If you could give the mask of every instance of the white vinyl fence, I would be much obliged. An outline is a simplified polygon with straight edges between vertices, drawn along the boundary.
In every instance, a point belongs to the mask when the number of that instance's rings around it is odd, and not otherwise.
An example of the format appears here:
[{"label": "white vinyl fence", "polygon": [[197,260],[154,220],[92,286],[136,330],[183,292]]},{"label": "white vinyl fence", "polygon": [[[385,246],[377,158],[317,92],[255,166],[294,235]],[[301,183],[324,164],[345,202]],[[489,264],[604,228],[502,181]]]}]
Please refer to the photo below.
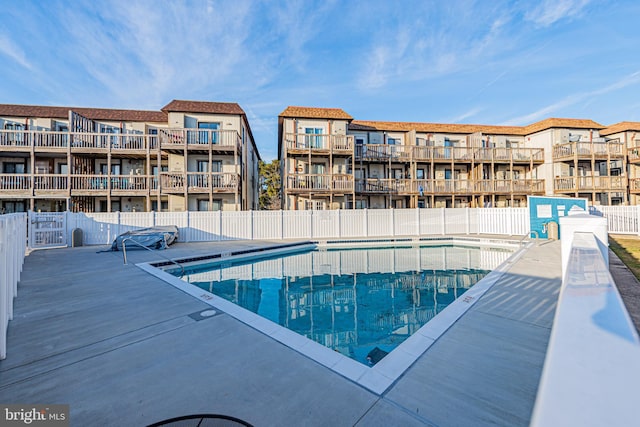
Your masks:
[{"label": "white vinyl fence", "polygon": [[614,234],[629,234],[640,235],[640,230],[638,226],[638,221],[640,214],[640,205],[636,205],[634,206],[598,206],[590,208],[590,213],[593,215],[603,216],[607,218],[608,226],[608,232]]},{"label": "white vinyl fence", "polygon": [[17,286],[21,273],[25,255],[27,238],[27,215],[23,213],[14,214],[0,215],[0,327],[2,328],[0,332],[0,360],[6,358],[6,342],[8,323],[13,317],[13,300],[17,293]]},{"label": "white vinyl fence", "polygon": [[302,211],[285,211],[199,212],[87,213],[67,213],[67,225],[68,241],[72,241],[71,234],[74,229],[83,229],[83,245],[99,245],[110,244],[120,234],[133,229],[163,225],[175,225],[179,227],[180,234],[178,242],[202,242],[227,240],[332,239],[342,239],[459,234],[525,235],[529,229],[529,214],[527,208],[501,208],[483,209],[461,208],[451,209],[438,208],[434,209],[413,209]]}]

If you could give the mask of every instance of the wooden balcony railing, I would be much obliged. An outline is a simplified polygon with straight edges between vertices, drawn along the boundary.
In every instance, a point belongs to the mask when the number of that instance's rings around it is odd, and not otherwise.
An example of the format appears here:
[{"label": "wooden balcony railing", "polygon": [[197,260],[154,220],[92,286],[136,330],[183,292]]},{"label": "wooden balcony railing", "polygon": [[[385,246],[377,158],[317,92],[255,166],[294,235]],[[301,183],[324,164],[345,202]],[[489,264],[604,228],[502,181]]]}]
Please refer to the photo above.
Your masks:
[{"label": "wooden balcony railing", "polygon": [[627,152],[628,160],[629,162],[634,163],[640,162],[640,147],[636,146],[628,148]]},{"label": "wooden balcony railing", "polygon": [[629,189],[631,193],[635,194],[639,194],[640,192],[640,178],[631,178],[627,181],[629,181]]},{"label": "wooden balcony railing", "polygon": [[414,147],[410,146],[398,145],[374,144],[361,144],[363,145],[356,145],[355,156],[357,160],[380,161],[407,161],[411,160],[412,150]]},{"label": "wooden balcony railing", "polygon": [[235,173],[228,173],[188,172],[186,175],[182,173],[176,173],[162,172],[160,175],[160,185],[161,191],[174,192],[185,192],[185,186],[189,192],[207,191],[230,192],[234,192],[238,189],[239,181],[239,175]]},{"label": "wooden balcony railing", "polygon": [[483,180],[478,181],[462,179],[382,179],[374,178],[353,180],[350,175],[293,174],[287,177],[287,191],[296,192],[307,192],[332,191],[337,192],[354,191],[363,194],[380,194],[429,195],[476,194],[508,194],[512,193],[529,194],[541,194],[545,191],[543,179]]},{"label": "wooden balcony railing", "polygon": [[185,146],[193,148],[216,147],[230,148],[239,150],[241,146],[241,138],[237,131],[233,130],[185,129],[181,128],[179,129],[158,129],[158,138],[162,148],[181,148]]},{"label": "wooden balcony railing", "polygon": [[32,184],[33,182],[32,175],[22,174],[0,174],[0,190],[2,191],[21,192],[32,189]]},{"label": "wooden balcony railing", "polygon": [[328,191],[332,188],[330,175],[322,174],[295,174],[287,176],[287,189],[291,190],[308,191]]},{"label": "wooden balcony railing", "polygon": [[568,142],[570,143],[556,144],[553,148],[553,156],[554,160],[571,159],[577,158],[584,159],[590,159],[593,157],[600,158],[613,157],[620,158],[624,156],[624,145],[619,142]]},{"label": "wooden balcony railing", "polygon": [[626,177],[620,176],[574,176],[570,177],[554,178],[554,191],[559,192],[596,191],[624,191],[627,187],[627,181]]},{"label": "wooden balcony railing", "polygon": [[339,152],[344,151],[349,152],[353,152],[353,136],[351,135],[308,134],[291,133],[286,133],[284,137],[285,141],[286,150],[293,150],[330,151]]},{"label": "wooden balcony railing", "polygon": [[126,133],[117,134],[111,133],[39,131],[35,130],[0,130],[0,150],[33,147],[43,150],[65,149],[69,147],[76,150],[88,149],[93,150],[129,151],[145,151],[149,149],[157,149],[160,142],[163,148],[171,148],[177,146],[201,147],[206,146],[241,148],[241,140],[238,132],[231,130],[164,129],[159,129],[157,134],[148,134]]},{"label": "wooden balcony railing", "polygon": [[68,183],[68,179],[67,175],[53,174],[39,174],[37,175],[33,175],[33,186],[34,190],[39,191],[63,191],[69,189]]},{"label": "wooden balcony railing", "polygon": [[[89,174],[83,175],[73,174],[69,176],[58,174],[0,174],[0,191],[19,193],[29,196],[35,191],[39,193],[48,192],[60,193],[71,190],[72,194],[106,194],[110,191],[114,194],[127,195],[145,194],[150,190],[157,190],[159,185],[162,184],[162,189],[171,192],[184,192],[185,174],[176,174],[163,172],[160,177],[152,175],[105,175]],[[233,192],[237,190],[239,183],[239,175],[234,173],[204,173],[188,172],[185,177],[189,192],[208,191],[210,189],[214,191]],[[333,188],[337,190],[349,186],[343,183],[348,180],[347,176],[341,176]]]}]

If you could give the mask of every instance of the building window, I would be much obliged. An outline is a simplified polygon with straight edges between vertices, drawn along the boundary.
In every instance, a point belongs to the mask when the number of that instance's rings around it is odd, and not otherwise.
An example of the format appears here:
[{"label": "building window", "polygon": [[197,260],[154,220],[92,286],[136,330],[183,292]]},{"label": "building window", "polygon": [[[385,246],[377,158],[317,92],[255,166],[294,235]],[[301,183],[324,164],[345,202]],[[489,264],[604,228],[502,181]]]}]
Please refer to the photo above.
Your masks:
[{"label": "building window", "polygon": [[[306,133],[305,141],[307,146],[313,148],[322,148],[322,140],[323,128],[305,128],[305,135]],[[317,135],[315,136],[308,136],[310,135]]]},{"label": "building window", "polygon": [[25,164],[23,163],[11,162],[4,162],[3,165],[3,173],[22,174],[26,173],[25,172]]},{"label": "building window", "polygon": [[[160,211],[165,212],[169,211],[168,210],[168,201],[161,201],[161,207]],[[155,200],[151,202],[151,210],[154,211],[158,211],[158,205],[156,200]]]},{"label": "building window", "polygon": [[220,127],[220,123],[214,122],[198,122],[197,126],[199,130],[198,133],[198,142],[204,144],[208,144],[210,140],[212,144],[219,144],[218,131]]},{"label": "building window", "polygon": [[[213,200],[211,205],[209,204],[209,200],[207,199],[198,199],[197,202],[197,210],[200,211],[220,211],[222,208],[222,200],[218,199]],[[208,208],[211,206],[211,209]]]}]

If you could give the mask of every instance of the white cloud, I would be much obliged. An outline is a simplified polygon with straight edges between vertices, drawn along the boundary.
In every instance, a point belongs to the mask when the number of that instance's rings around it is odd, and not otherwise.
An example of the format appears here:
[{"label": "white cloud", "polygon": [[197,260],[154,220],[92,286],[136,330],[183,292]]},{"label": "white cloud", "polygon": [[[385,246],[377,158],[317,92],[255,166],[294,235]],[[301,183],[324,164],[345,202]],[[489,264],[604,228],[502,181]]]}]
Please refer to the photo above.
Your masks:
[{"label": "white cloud", "polygon": [[3,34],[0,34],[0,53],[8,57],[17,63],[21,66],[30,70],[32,69],[32,65],[28,60],[23,50],[12,40],[7,36]]},{"label": "white cloud", "polygon": [[504,125],[516,125],[529,124],[551,116],[556,112],[563,109],[577,104],[587,102],[593,102],[597,97],[634,85],[640,84],[640,70],[639,70],[620,79],[604,87],[590,91],[573,94],[544,107],[532,113],[522,116],[514,118],[505,122]]},{"label": "white cloud", "polygon": [[467,119],[471,117],[477,116],[478,114],[484,110],[484,108],[479,107],[475,107],[449,120],[447,120],[447,122],[452,123],[462,123]]},{"label": "white cloud", "polygon": [[71,36],[70,46],[66,51],[73,62],[83,67],[89,75],[101,84],[119,103],[139,107],[145,103],[157,105],[187,93],[202,91],[201,98],[210,98],[219,82],[234,76],[238,69],[244,69],[251,52],[245,45],[250,26],[250,5],[246,2],[215,2],[209,1],[196,3],[166,2],[120,1],[107,9],[98,4],[88,9],[70,8],[61,13],[60,21]]},{"label": "white cloud", "polygon": [[525,19],[533,22],[537,25],[543,27],[547,27],[563,19],[575,17],[580,14],[590,1],[591,0],[543,0],[537,7],[525,14]]}]

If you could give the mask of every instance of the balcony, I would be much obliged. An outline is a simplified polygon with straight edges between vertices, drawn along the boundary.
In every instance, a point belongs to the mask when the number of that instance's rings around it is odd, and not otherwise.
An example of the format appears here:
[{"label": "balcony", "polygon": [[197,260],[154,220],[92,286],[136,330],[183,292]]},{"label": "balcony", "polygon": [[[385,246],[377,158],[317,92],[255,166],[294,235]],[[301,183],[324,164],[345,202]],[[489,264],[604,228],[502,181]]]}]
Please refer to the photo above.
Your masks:
[{"label": "balcony", "polygon": [[553,150],[553,160],[565,160],[584,159],[589,160],[593,159],[622,158],[624,155],[624,145],[619,142],[572,142],[554,145]]},{"label": "balcony", "polygon": [[201,172],[175,173],[168,173],[164,172],[160,174],[160,188],[163,193],[182,194],[186,190],[190,193],[209,193],[210,191],[221,193],[235,193],[238,189],[240,179],[238,174],[234,173],[215,173]]},{"label": "balcony", "polygon": [[69,147],[74,152],[92,152],[132,154],[143,154],[149,149],[157,148],[157,136],[141,134],[122,134],[79,132],[69,132],[25,130],[18,131],[10,130],[0,130],[0,151],[30,151],[33,147],[39,152],[66,152]]},{"label": "balcony", "polygon": [[212,150],[237,152],[241,152],[241,138],[237,131],[233,130],[223,130],[185,129],[182,128],[178,129],[158,129],[158,138],[161,149],[176,152],[183,152],[185,148],[186,150],[204,151]]},{"label": "balcony", "polygon": [[491,162],[498,163],[540,163],[544,162],[544,150],[540,148],[477,148],[474,152],[474,159],[476,163],[487,163]]},{"label": "balcony", "polygon": [[413,160],[418,161],[433,161],[438,162],[443,161],[483,163],[540,163],[544,162],[544,150],[536,148],[480,148],[458,147],[442,147],[414,146],[413,149]]},{"label": "balcony", "polygon": [[0,189],[3,198],[8,196],[21,197],[28,197],[32,195],[32,191],[33,179],[32,175],[22,174],[0,174]]},{"label": "balcony", "polygon": [[636,146],[632,147],[630,147],[627,152],[628,160],[631,163],[640,163],[640,147]]},{"label": "balcony", "polygon": [[569,177],[554,178],[554,189],[556,193],[570,193],[582,191],[625,191],[627,186],[627,178],[622,176],[573,176]]},{"label": "balcony", "polygon": [[544,180],[540,179],[489,180],[445,179],[422,179],[418,180],[404,179],[368,179],[356,181],[356,193],[382,194],[417,195],[421,196],[430,195],[460,195],[483,194],[544,194]]},{"label": "balcony", "polygon": [[321,154],[343,154],[348,155],[353,153],[353,136],[349,135],[309,134],[286,133],[284,137],[285,147],[288,153],[295,154],[306,154],[310,153]]},{"label": "balcony", "polygon": [[287,191],[290,193],[301,193],[324,192],[328,192],[332,191],[336,193],[348,192],[352,192],[354,188],[354,183],[353,176],[345,174],[295,174],[287,176]]},{"label": "balcony", "polygon": [[632,195],[633,194],[640,194],[640,178],[631,178],[627,181],[629,181],[629,189]]},{"label": "balcony", "polygon": [[377,144],[364,144],[356,146],[355,155],[356,160],[360,160],[384,162],[390,161],[397,162],[411,161],[412,157],[413,146]]},{"label": "balcony", "polygon": [[67,196],[69,191],[68,179],[67,175],[55,174],[38,174],[33,176],[33,192],[34,196]]}]

